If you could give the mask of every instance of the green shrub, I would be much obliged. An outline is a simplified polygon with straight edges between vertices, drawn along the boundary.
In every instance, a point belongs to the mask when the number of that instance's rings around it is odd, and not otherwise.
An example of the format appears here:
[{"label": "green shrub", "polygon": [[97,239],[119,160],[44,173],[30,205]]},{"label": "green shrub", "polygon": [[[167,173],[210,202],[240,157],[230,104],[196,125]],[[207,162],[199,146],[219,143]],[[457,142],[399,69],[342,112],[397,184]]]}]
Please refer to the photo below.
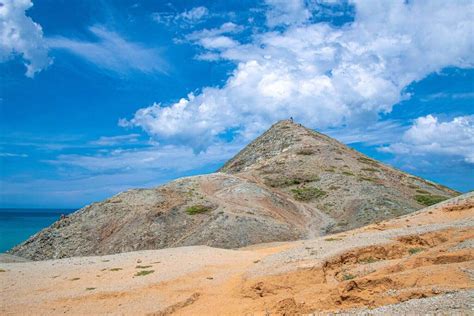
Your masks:
[{"label": "green shrub", "polygon": [[93,287],[89,287],[85,289],[88,291],[94,290],[97,288]]},{"label": "green shrub", "polygon": [[152,267],[151,265],[145,265],[147,266],[141,265],[137,265],[136,268],[139,269],[146,269]]},{"label": "green shrub", "polygon": [[371,256],[370,256],[366,258],[362,258],[357,261],[360,263],[366,264],[370,263],[373,263],[379,261],[378,259],[374,258]]},{"label": "green shrub", "polygon": [[122,268],[112,268],[108,270],[110,271],[114,271],[114,272],[122,270]]},{"label": "green shrub", "polygon": [[416,192],[422,194],[429,194],[427,195],[431,194],[427,191],[421,189],[417,189]]},{"label": "green shrub", "polygon": [[149,274],[154,273],[154,270],[142,270],[144,271],[140,271],[135,274],[135,276],[144,276]]},{"label": "green shrub", "polygon": [[265,184],[272,187],[286,187],[294,185],[302,184],[317,181],[319,180],[319,177],[315,175],[302,175],[300,176],[289,177],[267,178],[265,180]]},{"label": "green shrub", "polygon": [[338,241],[343,239],[341,238],[332,237],[324,239],[326,241]]},{"label": "green shrub", "polygon": [[358,179],[362,181],[375,182],[376,180],[376,179],[368,177],[362,176],[358,176]]},{"label": "green shrub", "polygon": [[371,168],[362,168],[362,171],[374,172],[378,172],[380,171],[379,169]]},{"label": "green shrub", "polygon": [[428,206],[436,204],[447,199],[448,198],[444,196],[434,195],[415,195],[415,200],[419,203],[423,205]]},{"label": "green shrub", "polygon": [[357,160],[363,163],[375,166],[378,166],[378,162],[375,161],[375,160],[368,158],[364,157],[360,157],[358,158],[357,159]]},{"label": "green shrub", "polygon": [[347,171],[343,171],[342,174],[350,176],[354,176],[355,175],[351,172]]},{"label": "green shrub", "polygon": [[313,155],[315,153],[314,150],[313,150],[309,148],[305,148],[298,150],[296,153],[299,155]]},{"label": "green shrub", "polygon": [[424,250],[423,248],[410,248],[408,251],[410,255],[412,255],[420,252]]},{"label": "green shrub", "polygon": [[316,198],[323,196],[327,193],[317,188],[307,187],[302,187],[304,188],[300,188],[292,189],[291,192],[292,192],[295,199],[301,201],[309,201]]},{"label": "green shrub", "polygon": [[352,274],[348,273],[350,274],[344,274],[343,276],[343,280],[350,280],[355,278],[356,276]]},{"label": "green shrub", "polygon": [[212,209],[208,206],[206,206],[204,205],[199,204],[197,205],[190,206],[186,208],[186,212],[190,215],[193,215],[202,213],[210,211]]}]

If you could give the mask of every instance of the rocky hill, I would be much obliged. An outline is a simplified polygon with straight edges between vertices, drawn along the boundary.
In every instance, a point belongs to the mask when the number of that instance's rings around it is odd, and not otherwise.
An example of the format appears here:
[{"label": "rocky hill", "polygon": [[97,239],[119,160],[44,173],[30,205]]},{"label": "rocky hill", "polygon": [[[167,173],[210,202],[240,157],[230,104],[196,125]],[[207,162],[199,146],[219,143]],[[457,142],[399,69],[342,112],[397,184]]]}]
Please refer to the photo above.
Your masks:
[{"label": "rocky hill", "polygon": [[87,206],[53,224],[11,250],[11,254],[34,260],[38,260],[89,255],[101,255],[140,250],[196,245],[206,245],[224,248],[234,248],[263,242],[297,240],[350,229],[415,211],[423,207],[459,194],[445,187],[402,172],[372,159],[329,137],[287,120],[277,123],[223,166],[217,173],[179,179],[157,188],[132,190],[121,193],[107,200]]}]

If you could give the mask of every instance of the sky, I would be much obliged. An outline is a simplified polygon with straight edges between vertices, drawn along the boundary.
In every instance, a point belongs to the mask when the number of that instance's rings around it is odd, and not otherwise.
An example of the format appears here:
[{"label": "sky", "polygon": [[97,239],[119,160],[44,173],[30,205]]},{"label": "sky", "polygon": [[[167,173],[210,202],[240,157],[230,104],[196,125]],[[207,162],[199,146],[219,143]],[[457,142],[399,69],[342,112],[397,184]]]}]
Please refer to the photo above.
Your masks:
[{"label": "sky", "polygon": [[298,0],[224,1],[0,0],[0,207],[78,208],[130,188],[156,186],[180,177],[212,172],[275,122],[290,117],[308,127],[327,134],[372,157],[397,168],[464,192],[474,190],[474,6],[471,0],[443,1],[417,1],[413,0],[371,1]]}]

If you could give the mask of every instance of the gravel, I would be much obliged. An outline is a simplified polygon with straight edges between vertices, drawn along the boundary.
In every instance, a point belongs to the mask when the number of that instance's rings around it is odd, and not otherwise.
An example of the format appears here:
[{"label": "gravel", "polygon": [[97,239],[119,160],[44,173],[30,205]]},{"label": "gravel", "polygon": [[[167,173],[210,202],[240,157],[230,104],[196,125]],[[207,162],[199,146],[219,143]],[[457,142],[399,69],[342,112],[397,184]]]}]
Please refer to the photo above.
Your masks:
[{"label": "gravel", "polygon": [[347,312],[337,313],[334,315],[474,315],[474,290],[468,290],[466,291],[462,291],[444,294],[428,298],[414,299],[401,303],[390,305],[388,305],[373,309],[359,309]]}]

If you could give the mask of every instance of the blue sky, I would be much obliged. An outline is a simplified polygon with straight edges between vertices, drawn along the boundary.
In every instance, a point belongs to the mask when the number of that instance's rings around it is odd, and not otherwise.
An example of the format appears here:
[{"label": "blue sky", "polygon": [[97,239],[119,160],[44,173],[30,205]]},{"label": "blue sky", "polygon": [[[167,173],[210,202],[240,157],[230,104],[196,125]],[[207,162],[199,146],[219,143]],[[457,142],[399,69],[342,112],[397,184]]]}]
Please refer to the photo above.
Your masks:
[{"label": "blue sky", "polygon": [[0,88],[0,156],[1,178],[0,207],[80,207],[132,187],[151,187],[181,176],[212,172],[246,144],[277,120],[291,117],[307,126],[326,133],[373,157],[398,168],[462,191],[474,190],[474,132],[473,7],[471,1],[389,1],[385,2],[316,0],[216,1],[104,1],[0,0]]}]

